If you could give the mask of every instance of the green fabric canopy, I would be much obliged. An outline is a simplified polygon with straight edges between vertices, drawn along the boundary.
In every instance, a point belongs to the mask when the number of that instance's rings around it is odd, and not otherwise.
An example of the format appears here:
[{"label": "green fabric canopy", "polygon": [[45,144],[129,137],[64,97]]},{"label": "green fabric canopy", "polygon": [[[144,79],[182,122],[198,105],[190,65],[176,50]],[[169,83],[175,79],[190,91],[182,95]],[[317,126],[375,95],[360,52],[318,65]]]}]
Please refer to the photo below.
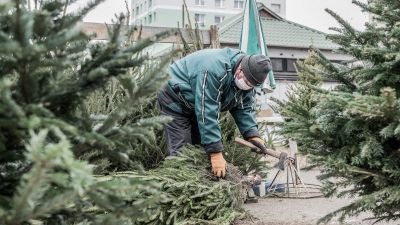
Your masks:
[{"label": "green fabric canopy", "polygon": [[[261,54],[269,56],[265,38],[263,32],[258,13],[257,5],[255,0],[247,0],[245,6],[243,14],[243,20],[241,36],[239,45],[241,50],[249,54]],[[272,69],[267,77],[269,77],[263,85],[263,87],[269,86],[273,89],[275,89],[276,85],[274,78],[274,76]]]}]

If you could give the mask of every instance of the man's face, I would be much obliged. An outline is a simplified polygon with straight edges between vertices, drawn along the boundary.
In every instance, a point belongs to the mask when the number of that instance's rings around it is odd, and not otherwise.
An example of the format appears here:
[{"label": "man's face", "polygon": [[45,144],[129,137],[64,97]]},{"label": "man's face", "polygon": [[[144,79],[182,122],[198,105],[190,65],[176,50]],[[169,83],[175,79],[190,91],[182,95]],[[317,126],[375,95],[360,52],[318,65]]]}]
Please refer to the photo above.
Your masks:
[{"label": "man's face", "polygon": [[236,70],[235,73],[235,78],[238,79],[243,79],[248,86],[253,87],[255,86],[253,85],[249,82],[245,76],[241,66],[241,63]]}]

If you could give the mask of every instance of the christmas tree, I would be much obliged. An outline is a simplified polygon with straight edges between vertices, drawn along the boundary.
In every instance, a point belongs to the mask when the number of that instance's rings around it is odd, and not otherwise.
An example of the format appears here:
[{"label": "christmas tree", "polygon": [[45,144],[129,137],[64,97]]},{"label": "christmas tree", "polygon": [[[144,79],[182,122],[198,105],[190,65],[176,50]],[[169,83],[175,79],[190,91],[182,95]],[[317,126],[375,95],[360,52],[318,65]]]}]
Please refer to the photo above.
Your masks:
[{"label": "christmas tree", "polygon": [[[66,14],[66,8],[75,1],[32,1],[13,0],[0,3],[0,189],[0,220],[2,224],[24,224],[39,221],[49,224],[74,224],[78,223],[119,224],[140,217],[150,216],[152,211],[138,213],[137,208],[160,203],[166,199],[158,184],[150,181],[130,178],[117,178],[107,182],[102,182],[101,177],[115,171],[128,170],[137,170],[140,165],[130,158],[137,145],[148,144],[155,139],[154,131],[170,120],[159,116],[140,117],[134,116],[141,106],[157,91],[167,78],[164,68],[171,60],[170,54],[158,59],[152,59],[141,51],[171,32],[166,32],[151,38],[139,40],[132,44],[127,44],[130,37],[121,33],[131,34],[134,30],[125,30],[123,14],[117,18],[117,24],[107,27],[110,38],[109,42],[91,42],[91,36],[83,32],[80,25],[82,18],[102,1],[92,1],[85,7],[73,14]],[[114,82],[118,82],[119,94],[107,110],[97,111],[88,102],[91,97],[100,98],[100,93]],[[145,76],[134,71],[146,71]]]},{"label": "christmas tree", "polygon": [[[166,196],[166,199],[157,204],[143,206],[137,210],[143,214],[145,218],[140,217],[135,220],[135,224],[223,224],[227,225],[232,223],[235,218],[243,214],[239,209],[245,198],[247,185],[246,181],[242,181],[242,173],[235,167],[228,163],[227,174],[224,179],[217,179],[210,171],[210,164],[208,155],[202,149],[192,146],[188,146],[182,149],[178,156],[167,158],[158,168],[141,173],[133,172],[119,172],[109,179],[115,179],[115,177],[122,177],[130,179],[136,179],[155,183],[159,184],[162,191]],[[151,217],[147,216],[146,212],[151,212]],[[139,199],[144,197],[137,196]]]},{"label": "christmas tree", "polygon": [[[353,56],[355,60],[344,65],[329,62],[317,49],[312,57],[299,67],[303,81],[295,87],[292,93],[288,94],[289,98],[288,102],[280,104],[280,111],[288,120],[283,128],[283,133],[288,137],[294,138],[298,141],[300,150],[309,157],[314,166],[320,166],[322,173],[320,177],[324,184],[324,191],[329,196],[358,196],[352,203],[324,217],[320,222],[325,222],[339,215],[341,220],[348,216],[356,215],[364,211],[372,211],[375,221],[400,219],[400,125],[399,121],[400,109],[399,105],[400,83],[399,51],[400,47],[400,2],[396,0],[374,0],[366,4],[356,1],[352,1],[373,17],[373,21],[366,24],[366,29],[362,31],[356,30],[334,12],[327,10],[340,24],[341,28],[333,28],[337,33],[327,37],[339,45],[339,51]],[[319,86],[321,78],[334,80],[338,83],[333,90],[324,90]]]},{"label": "christmas tree", "polygon": [[[54,0],[44,1],[23,1],[13,0],[0,4],[0,186],[0,220],[2,224],[172,224],[180,222],[187,224],[215,223],[228,225],[238,214],[238,209],[243,199],[241,173],[233,167],[229,167],[227,180],[215,181],[210,172],[209,160],[204,152],[195,147],[188,148],[179,156],[161,163],[165,156],[166,151],[161,128],[170,118],[159,117],[155,104],[155,95],[167,78],[164,68],[170,63],[174,52],[159,58],[150,58],[143,50],[171,32],[166,32],[147,39],[137,39],[132,42],[132,35],[136,28],[123,26],[126,18],[121,14],[116,24],[108,27],[109,42],[93,42],[91,36],[82,32],[79,21],[102,1],[94,1],[74,14],[66,14],[66,8],[75,1]],[[140,167],[154,168],[161,164],[161,168],[145,171]]]}]

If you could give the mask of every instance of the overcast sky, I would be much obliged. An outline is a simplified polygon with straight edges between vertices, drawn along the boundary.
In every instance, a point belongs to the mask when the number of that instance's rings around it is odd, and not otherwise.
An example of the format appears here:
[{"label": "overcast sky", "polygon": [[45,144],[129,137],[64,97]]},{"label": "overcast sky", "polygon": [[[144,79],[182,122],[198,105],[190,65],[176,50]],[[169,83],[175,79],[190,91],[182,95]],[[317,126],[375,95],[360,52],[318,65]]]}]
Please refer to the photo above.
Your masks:
[{"label": "overcast sky", "polygon": [[[337,13],[352,24],[355,27],[361,29],[367,20],[368,16],[362,13],[361,12],[360,8],[351,3],[351,0],[287,0],[287,11],[286,18],[294,22],[325,32],[330,32],[328,28],[337,25],[336,21],[328,14],[324,10],[325,8],[329,8]],[[126,12],[124,0],[107,0],[99,6],[86,17],[83,21],[92,22],[109,23],[117,12]],[[87,2],[87,0],[79,0],[80,3]],[[360,0],[365,2],[368,0]],[[129,4],[130,0],[128,0]]]},{"label": "overcast sky", "polygon": [[[368,16],[364,13],[362,13],[360,8],[352,3],[352,0],[287,0],[287,19],[325,32],[329,32],[327,28],[338,25],[335,19],[327,13],[325,12],[325,8],[329,8],[338,14],[343,18],[352,24],[355,28],[362,29],[365,23],[368,19]],[[361,2],[367,2],[367,0],[361,0]]]}]

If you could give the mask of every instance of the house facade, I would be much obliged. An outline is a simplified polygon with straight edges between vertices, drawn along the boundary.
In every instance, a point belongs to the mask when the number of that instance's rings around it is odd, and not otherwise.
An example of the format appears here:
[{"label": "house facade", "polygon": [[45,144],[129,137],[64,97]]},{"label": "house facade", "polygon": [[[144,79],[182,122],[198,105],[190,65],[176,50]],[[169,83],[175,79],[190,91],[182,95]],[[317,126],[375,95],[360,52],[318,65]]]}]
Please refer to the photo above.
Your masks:
[{"label": "house facade", "polygon": [[[138,25],[160,27],[178,27],[178,22],[182,28],[182,24],[187,24],[187,17],[182,15],[183,0],[131,0],[131,24]],[[237,15],[243,11],[245,0],[186,0],[186,4],[188,8],[190,19],[193,26],[196,21],[201,29],[209,29],[210,25],[218,24],[231,17]],[[257,0],[267,6],[284,19],[286,15],[286,0]]]}]

